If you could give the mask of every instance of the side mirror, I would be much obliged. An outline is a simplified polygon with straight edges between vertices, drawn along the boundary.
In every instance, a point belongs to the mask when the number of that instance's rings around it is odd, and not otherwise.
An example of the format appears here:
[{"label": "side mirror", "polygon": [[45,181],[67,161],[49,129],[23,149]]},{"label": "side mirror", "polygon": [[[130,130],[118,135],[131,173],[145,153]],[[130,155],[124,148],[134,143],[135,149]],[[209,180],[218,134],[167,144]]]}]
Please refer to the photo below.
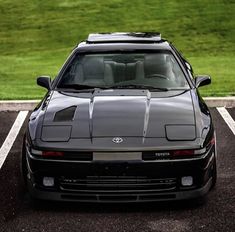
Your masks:
[{"label": "side mirror", "polygon": [[52,89],[51,88],[51,78],[48,76],[41,76],[37,78],[37,83],[38,85],[43,87],[47,89],[48,90]]},{"label": "side mirror", "polygon": [[196,88],[200,87],[201,86],[209,85],[211,82],[211,77],[208,75],[199,75],[195,77],[195,82]]}]

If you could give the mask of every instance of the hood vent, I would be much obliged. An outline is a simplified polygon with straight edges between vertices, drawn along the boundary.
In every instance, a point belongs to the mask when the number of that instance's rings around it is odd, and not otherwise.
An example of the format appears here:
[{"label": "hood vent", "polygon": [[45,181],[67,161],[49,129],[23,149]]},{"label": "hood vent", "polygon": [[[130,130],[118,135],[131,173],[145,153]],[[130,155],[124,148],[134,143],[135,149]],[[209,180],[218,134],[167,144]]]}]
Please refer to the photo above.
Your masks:
[{"label": "hood vent", "polygon": [[72,106],[67,108],[66,108],[57,112],[56,113],[53,121],[56,122],[72,121],[73,120],[75,111],[77,107],[76,106]]}]

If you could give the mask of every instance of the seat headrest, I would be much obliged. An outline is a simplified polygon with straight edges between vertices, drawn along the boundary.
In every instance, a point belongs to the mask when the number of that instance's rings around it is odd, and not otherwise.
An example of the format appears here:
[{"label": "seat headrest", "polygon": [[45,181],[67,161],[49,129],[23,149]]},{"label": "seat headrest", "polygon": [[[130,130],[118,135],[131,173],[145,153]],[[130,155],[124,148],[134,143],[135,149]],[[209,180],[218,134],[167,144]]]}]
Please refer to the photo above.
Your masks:
[{"label": "seat headrest", "polygon": [[165,55],[160,53],[158,54],[149,54],[145,55],[144,63],[147,65],[149,64],[153,65],[151,64],[160,65],[164,65],[166,63],[165,56]]},{"label": "seat headrest", "polygon": [[91,75],[100,74],[104,73],[104,58],[102,57],[88,57],[90,56],[86,57],[83,61],[83,66],[85,74],[86,75]]},{"label": "seat headrest", "polygon": [[158,53],[160,54],[149,54],[145,56],[144,63],[144,70],[146,75],[157,73],[161,74],[165,72],[167,69],[167,65],[164,54]]},{"label": "seat headrest", "polygon": [[117,56],[113,57],[113,61],[117,63],[123,63],[125,64],[130,63],[134,63],[136,62],[133,56],[125,54],[121,54],[119,55],[115,55]]}]

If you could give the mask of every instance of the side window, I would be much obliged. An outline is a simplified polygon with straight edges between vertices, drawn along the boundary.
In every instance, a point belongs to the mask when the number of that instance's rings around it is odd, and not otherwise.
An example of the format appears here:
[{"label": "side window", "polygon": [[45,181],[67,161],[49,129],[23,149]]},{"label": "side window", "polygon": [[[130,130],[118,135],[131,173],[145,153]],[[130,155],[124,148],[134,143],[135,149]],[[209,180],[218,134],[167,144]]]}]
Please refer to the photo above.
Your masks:
[{"label": "side window", "polygon": [[63,73],[63,77],[60,84],[62,85],[69,84],[71,79],[73,79],[73,72],[72,70],[74,69],[74,65],[73,63],[69,65],[69,68],[68,66],[64,74]]},{"label": "side window", "polygon": [[187,72],[189,75],[191,79],[195,78],[193,76],[193,71],[192,67],[183,56],[181,53],[182,52],[180,52],[172,45],[171,45],[173,49],[177,54],[180,58],[181,60],[184,64],[187,70]]},{"label": "side window", "polygon": [[75,58],[67,68],[64,74],[63,75],[63,76],[59,85],[65,85],[72,84],[76,84],[75,81],[76,76],[78,72],[79,62],[78,62],[79,60]]},{"label": "side window", "polygon": [[194,79],[193,75],[190,70],[187,69],[187,71],[189,75],[189,77],[193,80]]},{"label": "side window", "polygon": [[190,73],[190,76],[193,76],[193,70],[191,65],[183,58],[183,60],[187,69]]},{"label": "side window", "polygon": [[170,79],[176,83],[178,84],[176,85],[183,87],[188,86],[188,84],[182,71],[180,67],[177,62],[172,55],[168,55],[167,57],[167,61],[169,61],[166,63],[169,63],[171,68],[171,72],[172,74]]},{"label": "side window", "polygon": [[180,54],[180,56],[184,63],[186,67],[188,73],[191,79],[193,79],[193,69],[189,62]]}]

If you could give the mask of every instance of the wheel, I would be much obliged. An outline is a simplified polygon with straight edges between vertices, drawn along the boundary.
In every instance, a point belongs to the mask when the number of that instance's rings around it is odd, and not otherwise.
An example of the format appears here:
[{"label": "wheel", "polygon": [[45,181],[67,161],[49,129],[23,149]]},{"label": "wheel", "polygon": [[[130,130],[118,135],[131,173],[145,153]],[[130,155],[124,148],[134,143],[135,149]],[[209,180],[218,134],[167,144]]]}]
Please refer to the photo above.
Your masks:
[{"label": "wheel", "polygon": [[26,136],[24,134],[23,144],[21,154],[20,164],[21,176],[23,180],[25,186],[27,186],[27,176],[28,172],[27,167],[26,152],[25,139]]},{"label": "wheel", "polygon": [[217,181],[217,171],[216,158],[214,158],[213,167],[211,175],[212,177],[212,183],[211,188],[212,190],[215,186]]},{"label": "wheel", "polygon": [[29,173],[27,165],[26,152],[26,135],[24,135],[23,141],[23,145],[22,147],[20,165],[21,173],[21,177],[24,183],[25,190],[27,193],[27,197],[30,204],[33,208],[37,208],[41,206],[44,201],[36,198],[30,194],[30,192],[28,190],[27,183],[28,173]]},{"label": "wheel", "polygon": [[217,180],[217,146],[216,137],[216,133],[214,132],[215,143],[214,150],[214,159],[211,173],[212,181],[211,189],[213,189],[215,187]]}]

